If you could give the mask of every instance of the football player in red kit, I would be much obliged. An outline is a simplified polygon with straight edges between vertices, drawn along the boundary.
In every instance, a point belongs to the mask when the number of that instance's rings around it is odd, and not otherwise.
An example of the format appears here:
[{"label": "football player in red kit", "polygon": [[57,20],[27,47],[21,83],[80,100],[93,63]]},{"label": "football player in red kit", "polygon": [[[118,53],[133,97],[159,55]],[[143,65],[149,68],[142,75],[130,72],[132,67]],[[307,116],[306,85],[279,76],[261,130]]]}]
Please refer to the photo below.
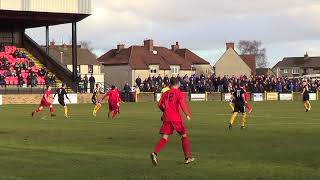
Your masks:
[{"label": "football player in red kit", "polygon": [[175,131],[180,134],[182,143],[183,150],[185,158],[185,164],[188,164],[196,160],[192,157],[191,144],[187,132],[187,128],[180,114],[180,108],[184,113],[189,121],[190,119],[191,113],[189,110],[188,105],[186,101],[184,93],[180,91],[179,86],[180,88],[180,81],[176,78],[170,79],[171,89],[165,93],[163,95],[158,105],[160,109],[163,113],[163,124],[160,130],[160,134],[162,134],[162,137],[156,146],[153,153],[151,153],[151,158],[152,162],[156,167],[158,164],[157,157],[158,155],[168,142],[169,138]]},{"label": "football player in red kit", "polygon": [[116,114],[120,114],[120,110],[121,96],[121,92],[114,86],[112,86],[110,91],[102,98],[101,102],[106,98],[108,99],[109,107],[108,117],[109,119],[112,113],[112,119],[113,119],[118,115]]},{"label": "football player in red kit", "polygon": [[54,110],[52,102],[53,102],[53,97],[51,89],[51,86],[48,86],[47,89],[44,94],[41,101],[39,108],[33,112],[32,111],[32,116],[33,116],[37,113],[41,112],[44,108],[45,107],[49,107],[50,109],[50,113],[51,117],[57,116],[54,114]]},{"label": "football player in red kit", "polygon": [[250,98],[250,94],[251,93],[247,92],[247,89],[245,85],[242,89],[244,90],[245,94],[244,93],[246,103],[245,106],[248,113],[251,113],[252,111],[252,107],[250,103],[249,102]]}]

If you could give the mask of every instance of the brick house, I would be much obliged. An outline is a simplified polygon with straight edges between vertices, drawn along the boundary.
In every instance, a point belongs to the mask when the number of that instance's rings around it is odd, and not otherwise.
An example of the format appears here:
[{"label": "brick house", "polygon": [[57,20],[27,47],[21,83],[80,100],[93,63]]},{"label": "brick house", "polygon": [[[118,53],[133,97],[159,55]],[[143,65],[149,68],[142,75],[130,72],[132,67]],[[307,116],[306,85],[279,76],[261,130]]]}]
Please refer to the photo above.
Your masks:
[{"label": "brick house", "polygon": [[170,48],[155,46],[153,40],[149,39],[150,40],[145,40],[143,46],[135,45],[131,46],[128,48],[121,44],[117,46],[117,49],[112,49],[97,59],[104,65],[103,71],[105,75],[106,82],[121,87],[127,82],[134,87],[136,78],[146,79],[150,76],[168,76],[168,77],[181,75],[179,76],[198,74],[212,75],[212,67],[209,62],[198,56],[188,49],[181,49],[178,42]]}]

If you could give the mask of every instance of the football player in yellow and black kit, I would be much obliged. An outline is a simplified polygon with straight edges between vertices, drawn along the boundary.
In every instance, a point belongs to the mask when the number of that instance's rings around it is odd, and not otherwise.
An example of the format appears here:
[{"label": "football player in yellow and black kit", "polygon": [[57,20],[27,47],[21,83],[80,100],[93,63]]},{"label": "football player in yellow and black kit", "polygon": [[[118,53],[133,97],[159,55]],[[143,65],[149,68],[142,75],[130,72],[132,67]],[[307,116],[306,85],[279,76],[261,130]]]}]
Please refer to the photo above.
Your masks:
[{"label": "football player in yellow and black kit", "polygon": [[54,97],[54,99],[57,94],[58,96],[58,101],[60,105],[64,107],[64,114],[65,118],[69,118],[68,113],[68,108],[65,102],[65,98],[68,99],[68,100],[71,104],[71,101],[68,96],[67,93],[66,88],[65,90],[65,86],[63,83],[60,88],[57,89],[55,94]]},{"label": "football player in yellow and black kit", "polygon": [[95,106],[95,107],[93,111],[93,116],[96,116],[97,112],[101,109],[102,105],[100,101],[99,100],[98,95],[100,94],[104,94],[104,91],[103,93],[101,86],[100,88],[100,84],[96,84],[96,88],[94,90],[92,97],[92,102]]},{"label": "football player in yellow and black kit", "polygon": [[234,109],[233,114],[231,117],[229,125],[229,130],[232,130],[233,125],[236,119],[238,114],[241,113],[243,114],[242,122],[241,127],[241,129],[245,129],[246,128],[247,118],[247,114],[245,105],[246,103],[245,97],[244,84],[242,83],[241,82],[240,87],[236,88],[234,92],[233,93],[233,99],[232,97],[234,104]]},{"label": "football player in yellow and black kit", "polygon": [[308,85],[306,81],[303,81],[303,89],[302,93],[301,93],[303,97],[303,101],[306,112],[310,111],[311,110],[310,97],[309,93],[309,89]]}]

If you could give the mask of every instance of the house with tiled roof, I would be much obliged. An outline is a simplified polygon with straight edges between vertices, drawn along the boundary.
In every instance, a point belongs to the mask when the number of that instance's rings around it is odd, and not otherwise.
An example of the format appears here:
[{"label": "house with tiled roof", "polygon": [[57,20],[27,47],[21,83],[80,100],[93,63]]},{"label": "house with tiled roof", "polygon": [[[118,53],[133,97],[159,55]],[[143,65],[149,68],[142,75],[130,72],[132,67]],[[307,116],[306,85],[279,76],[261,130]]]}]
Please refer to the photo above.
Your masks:
[{"label": "house with tiled roof", "polygon": [[235,45],[232,41],[231,43],[226,43],[226,51],[216,63],[214,67],[215,67],[215,72],[216,76],[240,76],[244,75],[249,76],[253,75],[253,77],[256,73],[256,56],[254,55],[239,55],[235,49]]},{"label": "house with tiled roof", "polygon": [[[77,46],[78,50],[78,60],[77,73],[83,78],[86,74],[89,78],[90,77],[92,73],[93,77],[95,77],[96,82],[103,83],[104,81],[104,75],[102,72],[102,65],[97,61],[97,57],[96,56],[90,49],[83,47],[80,45]],[[61,64],[67,68],[72,71],[72,46],[67,44],[57,45],[53,40],[50,44],[49,49],[49,55],[53,57],[54,59],[59,61]]]},{"label": "house with tiled roof", "polygon": [[187,49],[180,49],[179,43],[177,43],[170,48],[155,46],[153,40],[149,39],[144,41],[143,45],[134,45],[127,48],[122,44],[118,45],[116,49],[112,49],[97,59],[104,66],[103,71],[105,74],[105,78],[108,83],[121,87],[127,82],[134,87],[136,78],[139,77],[145,79],[151,76],[166,76],[170,77],[179,75],[182,76],[186,75],[190,76],[196,73],[212,73],[212,67],[209,62],[208,62]]},{"label": "house with tiled roof", "polygon": [[300,77],[306,75],[311,75],[320,74],[320,57],[310,57],[307,52],[303,57],[287,57],[283,58],[283,60],[278,62],[272,69],[276,73],[278,77],[283,77],[285,76],[293,78],[296,77]]}]

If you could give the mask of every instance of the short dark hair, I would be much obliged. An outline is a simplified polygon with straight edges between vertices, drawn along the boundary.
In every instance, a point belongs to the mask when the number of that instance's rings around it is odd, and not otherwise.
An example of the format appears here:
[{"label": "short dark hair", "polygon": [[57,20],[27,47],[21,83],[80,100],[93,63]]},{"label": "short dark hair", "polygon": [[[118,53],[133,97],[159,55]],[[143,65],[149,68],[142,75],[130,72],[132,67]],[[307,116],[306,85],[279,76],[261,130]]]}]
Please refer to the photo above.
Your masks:
[{"label": "short dark hair", "polygon": [[175,86],[179,84],[180,82],[178,78],[174,77],[173,76],[170,80],[170,84],[171,86]]},{"label": "short dark hair", "polygon": [[116,88],[113,84],[111,87],[112,91],[113,90]]}]

